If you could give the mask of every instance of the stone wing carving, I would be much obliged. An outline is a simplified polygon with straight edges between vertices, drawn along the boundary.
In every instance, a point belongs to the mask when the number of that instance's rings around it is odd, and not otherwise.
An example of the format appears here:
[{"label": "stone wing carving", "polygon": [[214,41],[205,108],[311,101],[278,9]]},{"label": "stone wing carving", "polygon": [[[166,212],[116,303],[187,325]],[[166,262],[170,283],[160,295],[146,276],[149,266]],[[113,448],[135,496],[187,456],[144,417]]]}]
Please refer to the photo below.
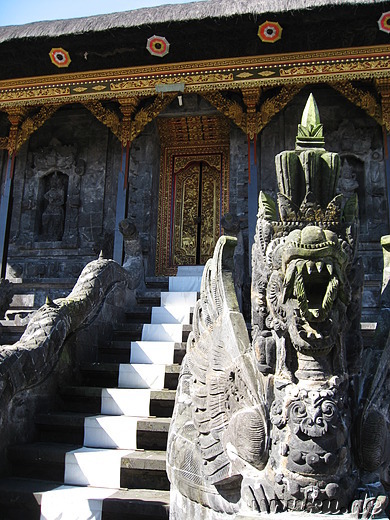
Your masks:
[{"label": "stone wing carving", "polygon": [[232,275],[233,254],[236,243],[236,238],[223,236],[218,241],[213,258],[206,265],[202,281],[201,294],[195,309],[192,332],[187,343],[187,353],[183,363],[173,421],[168,443],[168,471],[172,485],[183,495],[215,510],[233,512],[239,498],[242,473],[249,468],[262,469],[266,463],[268,438],[266,408],[263,399],[267,392],[258,376],[245,322],[239,310]]}]

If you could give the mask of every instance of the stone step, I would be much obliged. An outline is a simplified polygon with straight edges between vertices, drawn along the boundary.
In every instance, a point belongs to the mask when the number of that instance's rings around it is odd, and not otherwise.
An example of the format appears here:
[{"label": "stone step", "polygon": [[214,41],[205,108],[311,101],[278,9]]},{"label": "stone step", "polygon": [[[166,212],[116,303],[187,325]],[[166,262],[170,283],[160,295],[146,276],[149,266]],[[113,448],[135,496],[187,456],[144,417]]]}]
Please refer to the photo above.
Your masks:
[{"label": "stone step", "polygon": [[152,307],[150,306],[139,306],[133,310],[125,312],[125,316],[126,322],[135,323],[150,323],[151,319]]},{"label": "stone step", "polygon": [[163,277],[146,277],[145,282],[146,288],[149,289],[155,289],[168,290],[169,284],[169,278],[167,277],[161,276]]},{"label": "stone step", "polygon": [[63,482],[65,467],[65,454],[81,447],[80,445],[40,442],[34,443],[15,445],[8,448],[8,458],[12,466],[12,476],[27,478],[36,478]]},{"label": "stone step", "polygon": [[187,266],[178,266],[176,275],[177,277],[188,276],[194,276],[201,277],[203,273],[204,269],[204,265],[191,265]]},{"label": "stone step", "polygon": [[161,301],[160,294],[155,292],[151,292],[147,293],[144,293],[137,295],[137,303],[140,305],[144,305],[152,307],[153,306],[159,306]]},{"label": "stone step", "polygon": [[[89,490],[92,497],[96,496],[95,488],[77,488],[62,485],[60,482],[19,478],[5,478],[0,480],[0,503],[1,517],[5,520],[40,520],[41,516],[40,509],[43,493],[55,490],[53,494],[54,499],[60,506],[60,510],[64,509],[61,503],[74,504],[80,508],[77,497],[81,492],[84,497]],[[122,520],[127,517],[136,520],[169,520],[169,491],[145,489],[120,489],[114,490],[110,489],[106,492],[108,496],[102,500],[102,520]],[[73,518],[77,518],[79,508]],[[97,490],[101,493],[105,490]]]},{"label": "stone step", "polygon": [[[99,361],[104,362],[121,362],[125,363],[130,361],[131,351],[131,341],[125,340],[118,340],[110,342],[110,344],[99,347],[98,356]],[[186,351],[186,342],[174,342],[174,352],[173,363],[181,363]],[[138,344],[142,341],[137,341]]]},{"label": "stone step", "polygon": [[10,446],[8,455],[13,468],[13,477],[33,478],[63,482],[68,485],[90,486],[121,488],[169,489],[169,483],[166,473],[166,451],[105,449],[90,448],[68,444],[35,442],[34,443]]},{"label": "stone step", "polygon": [[[60,390],[63,403],[63,411],[82,412],[93,414],[98,414],[102,413],[102,391],[104,388],[100,387],[72,386],[68,386]],[[167,417],[171,417],[173,410],[176,391],[166,389],[162,390],[150,390],[150,408],[148,416]],[[126,392],[126,389],[116,389],[120,392]]]},{"label": "stone step", "polygon": [[[20,325],[15,322],[14,324],[8,320],[0,320],[3,322],[0,326],[0,344],[5,345],[12,345],[18,341],[26,329],[26,325]],[[5,325],[2,324],[5,323]]]},{"label": "stone step", "polygon": [[166,452],[149,450],[145,451],[139,451],[137,450],[123,457],[121,463],[121,486],[127,488],[144,488],[164,490],[169,490],[170,484],[166,472]]},{"label": "stone step", "polygon": [[[55,413],[42,414],[38,415],[35,421],[39,434],[39,440],[42,442],[58,442],[78,445],[82,445],[84,441],[84,429],[85,419],[91,417],[91,414],[81,413],[77,413],[55,412]],[[136,446],[139,449],[145,449],[162,450],[166,448],[167,436],[171,418],[149,417],[137,419]]]},{"label": "stone step", "polygon": [[[150,367],[155,374],[157,368],[161,366],[163,373],[163,378],[162,383],[158,388],[176,389],[180,369],[180,365],[176,364],[165,365],[156,365],[152,364],[148,365],[128,365],[116,363],[107,363],[98,362],[94,363],[83,363],[81,366],[81,371],[83,375],[83,380],[87,385],[94,386],[100,386],[104,385],[108,387],[118,386],[122,388],[137,388],[130,382],[134,380],[134,384],[143,384],[139,377],[131,379],[130,370],[139,366],[144,369]],[[131,386],[124,386],[126,384]],[[129,380],[129,375],[131,380]]]},{"label": "stone step", "polygon": [[196,276],[191,275],[187,276],[181,276],[169,277],[169,292],[175,292],[192,291],[199,292],[201,287],[201,282],[202,276]]}]

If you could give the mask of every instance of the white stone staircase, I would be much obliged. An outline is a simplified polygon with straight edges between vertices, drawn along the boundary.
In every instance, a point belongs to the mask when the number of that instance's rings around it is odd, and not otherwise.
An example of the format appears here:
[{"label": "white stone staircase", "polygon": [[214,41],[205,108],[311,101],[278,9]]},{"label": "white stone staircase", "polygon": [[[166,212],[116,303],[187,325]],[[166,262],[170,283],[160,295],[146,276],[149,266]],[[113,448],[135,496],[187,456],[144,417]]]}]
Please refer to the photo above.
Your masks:
[{"label": "white stone staircase", "polygon": [[132,341],[129,362],[119,364],[118,384],[116,388],[103,388],[101,394],[101,411],[99,415],[86,417],[84,424],[84,447],[67,452],[65,456],[64,485],[43,493],[41,497],[41,520],[88,520],[102,520],[102,505],[104,500],[118,492],[121,486],[120,481],[121,459],[137,450],[137,422],[150,416],[150,391],[163,389],[166,366],[173,363],[175,343],[182,342],[183,326],[190,324],[191,312],[196,302],[201,280],[203,266],[195,267],[180,267],[177,276],[169,278],[169,292],[161,292],[161,306],[152,308],[151,323],[143,325],[141,341]]}]

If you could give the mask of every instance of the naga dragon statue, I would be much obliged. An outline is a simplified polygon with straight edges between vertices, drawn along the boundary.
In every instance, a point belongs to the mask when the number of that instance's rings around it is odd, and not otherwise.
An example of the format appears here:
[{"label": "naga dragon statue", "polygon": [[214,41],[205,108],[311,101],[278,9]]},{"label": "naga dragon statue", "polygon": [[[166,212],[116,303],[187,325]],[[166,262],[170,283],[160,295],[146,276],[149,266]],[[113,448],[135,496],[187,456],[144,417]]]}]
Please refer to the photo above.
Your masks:
[{"label": "naga dragon statue", "polygon": [[[339,155],[325,151],[322,125],[314,97],[310,94],[298,130],[295,150],[283,152],[276,156],[276,171],[279,190],[277,204],[265,193],[260,192],[258,218],[252,256],[252,340],[237,303],[232,276],[235,241],[234,237],[222,236],[216,246],[213,258],[205,265],[200,296],[194,312],[193,325],[181,371],[174,413],[168,438],[168,473],[171,484],[171,520],[189,518],[211,520],[230,518],[263,518],[269,515],[305,516],[328,515],[356,518],[386,518],[389,461],[389,377],[390,341],[380,355],[364,356],[360,328],[362,277],[361,261],[356,257],[358,229],[357,196],[345,201],[336,191],[340,162]],[[376,362],[377,374],[372,368]]]}]

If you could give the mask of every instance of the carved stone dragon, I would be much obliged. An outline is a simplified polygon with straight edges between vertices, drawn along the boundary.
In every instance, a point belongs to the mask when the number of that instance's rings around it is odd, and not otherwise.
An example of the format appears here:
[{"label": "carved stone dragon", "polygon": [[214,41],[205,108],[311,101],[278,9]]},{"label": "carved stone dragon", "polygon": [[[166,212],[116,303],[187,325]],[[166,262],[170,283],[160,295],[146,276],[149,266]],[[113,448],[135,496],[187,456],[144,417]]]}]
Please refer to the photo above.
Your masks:
[{"label": "carved stone dragon", "polygon": [[[363,378],[360,321],[362,270],[356,255],[358,227],[357,198],[344,200],[342,195],[335,196],[339,167],[339,155],[325,151],[322,127],[314,97],[310,95],[299,126],[295,150],[282,152],[275,158],[279,191],[277,204],[266,194],[260,192],[258,218],[252,256],[252,342],[249,338],[244,319],[238,308],[231,276],[235,238],[222,236],[217,244],[213,258],[206,265],[202,282],[201,295],[194,312],[194,329],[189,338],[181,373],[173,418],[168,439],[168,473],[171,483],[171,519],[188,518],[218,520],[226,518],[254,518],[277,513],[352,515],[357,518],[382,517],[387,500],[384,488],[389,463],[388,434],[388,406],[372,406],[380,397],[386,404],[386,375],[372,377],[372,369]],[[383,355],[385,363],[390,357],[390,345]]]}]

